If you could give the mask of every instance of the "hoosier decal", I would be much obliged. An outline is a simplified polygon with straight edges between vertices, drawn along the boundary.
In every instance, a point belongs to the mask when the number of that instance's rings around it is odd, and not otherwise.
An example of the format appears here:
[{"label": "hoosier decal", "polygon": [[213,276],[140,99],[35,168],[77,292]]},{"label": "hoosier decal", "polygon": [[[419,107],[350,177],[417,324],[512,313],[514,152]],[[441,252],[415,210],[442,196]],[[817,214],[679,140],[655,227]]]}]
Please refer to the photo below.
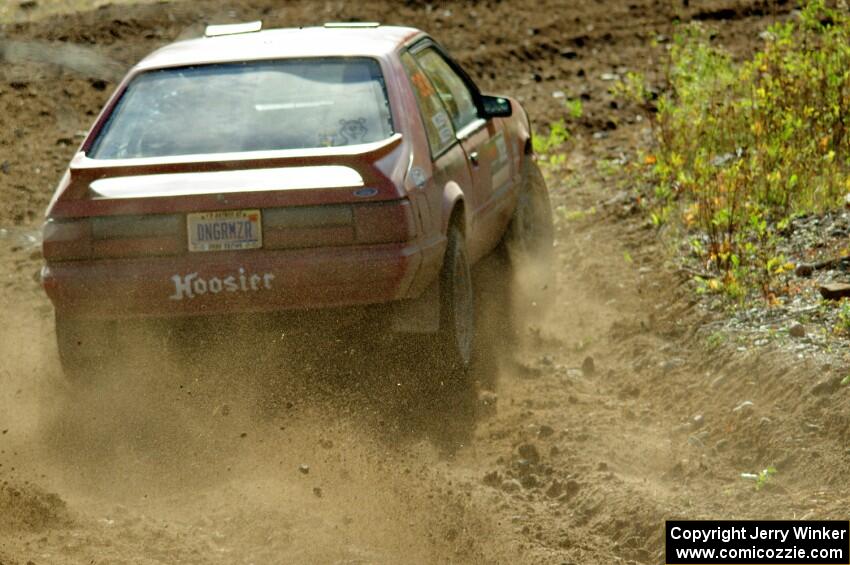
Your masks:
[{"label": "hoosier decal", "polygon": [[186,298],[190,299],[207,294],[217,294],[223,292],[241,292],[258,291],[263,289],[270,290],[275,276],[270,273],[259,274],[246,272],[244,268],[239,268],[238,274],[230,275],[221,278],[217,277],[205,278],[199,276],[197,272],[184,275],[175,274],[171,278],[175,288],[175,293],[168,297],[172,300],[182,300]]}]

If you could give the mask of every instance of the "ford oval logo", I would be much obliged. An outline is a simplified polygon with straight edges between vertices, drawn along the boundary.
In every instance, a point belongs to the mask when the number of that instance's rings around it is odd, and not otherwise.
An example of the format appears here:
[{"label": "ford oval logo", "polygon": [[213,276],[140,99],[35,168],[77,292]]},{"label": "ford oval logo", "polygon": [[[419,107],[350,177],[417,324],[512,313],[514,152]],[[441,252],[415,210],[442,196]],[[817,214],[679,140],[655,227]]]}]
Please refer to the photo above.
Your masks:
[{"label": "ford oval logo", "polygon": [[364,189],[359,189],[353,192],[354,195],[361,198],[365,198],[375,196],[378,192],[378,190],[374,188],[362,188]]}]

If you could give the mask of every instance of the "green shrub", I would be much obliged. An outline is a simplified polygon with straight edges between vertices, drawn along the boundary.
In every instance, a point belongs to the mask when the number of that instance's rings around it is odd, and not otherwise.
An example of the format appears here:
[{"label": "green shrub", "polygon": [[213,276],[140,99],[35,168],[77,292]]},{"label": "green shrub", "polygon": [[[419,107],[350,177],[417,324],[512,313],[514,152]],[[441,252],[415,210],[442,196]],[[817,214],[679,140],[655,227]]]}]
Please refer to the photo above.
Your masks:
[{"label": "green shrub", "polygon": [[553,122],[549,126],[549,131],[548,135],[541,135],[536,133],[532,137],[532,144],[534,152],[541,155],[546,155],[560,148],[570,137],[569,131],[567,129],[563,119]]},{"label": "green shrub", "polygon": [[[716,274],[720,288],[759,288],[767,297],[778,291],[775,279],[790,268],[785,259],[776,252],[778,240],[793,216],[837,207],[850,185],[850,16],[825,7],[823,0],[811,0],[795,20],[773,25],[764,35],[764,48],[744,63],[735,63],[729,54],[712,45],[707,31],[700,25],[688,25],[676,36],[671,51],[668,93],[658,100],[655,127],[658,143],[657,153],[643,160],[653,179],[655,200],[651,212],[655,224],[665,221],[673,208],[686,227],[704,234],[706,241],[699,252],[705,266]],[[633,76],[618,90],[643,103],[647,96],[641,80]]]}]

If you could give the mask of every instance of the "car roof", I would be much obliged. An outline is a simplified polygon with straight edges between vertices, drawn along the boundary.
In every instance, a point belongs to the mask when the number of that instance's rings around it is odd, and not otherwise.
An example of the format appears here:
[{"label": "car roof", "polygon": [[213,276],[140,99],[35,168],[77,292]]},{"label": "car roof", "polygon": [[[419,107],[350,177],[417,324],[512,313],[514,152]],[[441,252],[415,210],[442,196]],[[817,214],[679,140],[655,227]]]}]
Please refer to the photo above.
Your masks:
[{"label": "car roof", "polygon": [[199,38],[172,43],[148,55],[136,67],[137,71],[160,68],[216,63],[285,58],[345,56],[361,56],[383,58],[395,51],[399,46],[422,32],[415,28],[395,26],[349,27],[336,26],[274,29],[255,32]]}]

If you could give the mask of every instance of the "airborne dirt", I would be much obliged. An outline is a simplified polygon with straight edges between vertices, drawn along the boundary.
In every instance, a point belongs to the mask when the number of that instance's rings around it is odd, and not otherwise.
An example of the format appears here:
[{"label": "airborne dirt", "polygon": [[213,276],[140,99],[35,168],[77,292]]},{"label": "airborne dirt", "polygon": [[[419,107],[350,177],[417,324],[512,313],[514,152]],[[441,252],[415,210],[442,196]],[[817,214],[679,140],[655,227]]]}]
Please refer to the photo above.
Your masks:
[{"label": "airborne dirt", "polygon": [[[698,327],[707,320],[678,276],[664,267],[664,245],[621,193],[633,184],[617,164],[652,143],[647,123],[608,94],[612,76],[639,69],[661,88],[664,49],[675,19],[699,19],[718,28],[717,40],[743,54],[758,43],[758,33],[775,18],[787,17],[790,6],[751,2],[557,2],[389,3],[286,3],[256,0],[233,7],[205,1],[113,7],[3,26],[0,32],[0,229],[0,564],[31,563],[662,563],[664,518],[846,518],[848,405],[841,360],[797,357],[785,350],[741,351],[732,346],[708,352]],[[37,284],[39,217],[68,159],[111,89],[116,72],[164,42],[198,33],[202,22],[261,19],[272,27],[354,18],[412,25],[432,31],[489,90],[520,94],[539,128],[564,115],[561,95],[584,100],[585,115],[575,124],[566,164],[547,175],[554,206],[561,208],[557,242],[558,294],[549,312],[532,311],[520,330],[524,348],[500,367],[495,391],[443,404],[417,395],[415,372],[398,361],[333,347],[338,359],[326,360],[325,343],[300,344],[246,351],[209,341],[206,359],[156,353],[158,336],[124,335],[126,343],[148,342],[99,388],[73,391],[61,376],[52,339],[52,309]],[[762,489],[739,476],[770,466],[778,470]],[[291,375],[287,357],[298,354],[304,369]]]}]

